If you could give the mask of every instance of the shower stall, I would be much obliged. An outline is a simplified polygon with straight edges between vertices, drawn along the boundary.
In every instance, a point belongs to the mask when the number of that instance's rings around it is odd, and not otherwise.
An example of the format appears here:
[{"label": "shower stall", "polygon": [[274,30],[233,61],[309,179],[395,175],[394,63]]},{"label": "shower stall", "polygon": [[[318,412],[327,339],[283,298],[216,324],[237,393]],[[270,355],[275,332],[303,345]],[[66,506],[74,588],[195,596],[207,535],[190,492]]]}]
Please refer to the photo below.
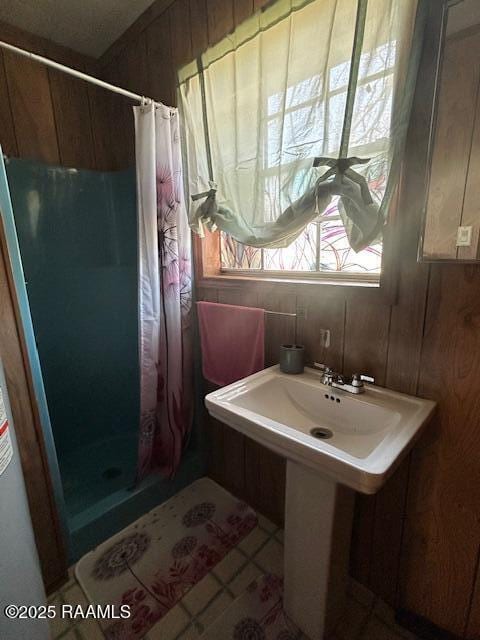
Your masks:
[{"label": "shower stall", "polygon": [[136,485],[139,419],[138,296],[136,179],[134,170],[103,172],[49,166],[26,160],[9,158],[4,160],[16,233],[45,391],[54,444],[53,459],[57,461],[61,486],[56,488],[57,499],[69,540],[70,561],[74,561],[87,551],[203,474],[204,468],[201,440],[195,427],[178,472],[169,480],[153,473]]}]

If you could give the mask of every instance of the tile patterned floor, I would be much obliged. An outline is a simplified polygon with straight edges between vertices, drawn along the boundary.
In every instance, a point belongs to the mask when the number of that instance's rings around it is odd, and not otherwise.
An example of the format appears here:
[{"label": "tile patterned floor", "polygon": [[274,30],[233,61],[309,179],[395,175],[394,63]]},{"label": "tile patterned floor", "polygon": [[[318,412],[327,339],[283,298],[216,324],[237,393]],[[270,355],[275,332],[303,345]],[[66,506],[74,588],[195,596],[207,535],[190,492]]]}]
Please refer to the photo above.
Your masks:
[{"label": "tile patterned floor", "polygon": [[[283,531],[259,515],[259,525],[206,576],[165,616],[149,631],[144,640],[193,640],[200,637],[203,632],[246,588],[257,577],[265,573],[283,574]],[[351,581],[346,612],[332,640],[415,640],[414,636],[395,624],[392,610],[361,585]],[[94,620],[78,621],[54,619],[51,626],[53,640],[104,640],[104,635]],[[69,582],[49,598],[49,604],[76,604],[87,605],[86,599],[71,570]]]}]

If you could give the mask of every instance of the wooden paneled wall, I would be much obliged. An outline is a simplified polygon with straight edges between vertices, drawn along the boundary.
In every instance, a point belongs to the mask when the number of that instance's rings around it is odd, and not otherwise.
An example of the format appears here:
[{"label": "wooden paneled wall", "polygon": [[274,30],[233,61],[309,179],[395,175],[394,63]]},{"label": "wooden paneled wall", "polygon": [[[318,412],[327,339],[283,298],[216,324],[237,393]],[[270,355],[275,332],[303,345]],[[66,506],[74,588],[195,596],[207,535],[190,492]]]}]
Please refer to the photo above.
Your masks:
[{"label": "wooden paneled wall", "polygon": [[[360,290],[356,296],[345,296],[339,287],[319,287],[317,293],[280,289],[278,285],[211,285],[197,289],[199,299],[265,307],[273,310],[304,311],[304,319],[269,318],[265,345],[268,363],[275,361],[279,343],[295,338],[306,344],[310,357],[345,371],[360,370],[374,375],[378,383],[403,392],[423,395],[438,401],[438,412],[423,439],[379,494],[373,497],[358,496],[352,546],[351,573],[394,605],[406,607],[463,638],[480,639],[480,575],[477,568],[480,549],[480,391],[480,268],[476,266],[417,264],[416,256],[427,163],[427,141],[434,76],[433,72],[440,3],[433,1],[410,132],[397,219],[390,230],[397,263],[398,296],[393,304]],[[174,69],[222,37],[262,3],[251,0],[160,0],[115,43],[100,62],[106,76],[170,104],[175,104]],[[211,474],[229,487],[247,496],[272,517],[281,518],[284,483],[284,461],[218,423],[212,423]],[[333,342],[328,352],[320,347],[319,331],[329,327]]]},{"label": "wooden paneled wall", "polygon": [[[10,156],[29,158],[47,163],[79,168],[110,170],[125,167],[132,163],[130,149],[133,148],[133,133],[118,125],[118,120],[123,114],[123,102],[105,91],[7,51],[0,49],[0,140],[4,153]],[[94,75],[99,73],[97,63],[92,59],[6,24],[0,22],[0,39]]]},{"label": "wooden paneled wall", "polygon": [[[198,298],[266,307],[272,310],[304,310],[303,319],[268,318],[266,345],[267,360],[274,363],[279,342],[293,338],[306,343],[310,356],[345,371],[362,370],[374,375],[378,383],[403,392],[418,393],[438,401],[438,413],[421,442],[378,495],[357,499],[351,564],[352,574],[392,603],[409,608],[459,636],[472,640],[480,638],[480,575],[477,568],[480,551],[480,362],[477,356],[480,348],[480,268],[476,266],[417,264],[416,257],[425,175],[435,45],[433,28],[427,30],[423,64],[410,131],[398,216],[391,233],[398,262],[398,295],[394,304],[360,290],[356,296],[345,296],[339,287],[319,287],[317,293],[281,290],[275,285],[208,286],[198,289]],[[1,141],[7,152],[55,162],[70,157],[76,162],[108,169],[133,163],[133,130],[129,103],[103,93],[99,98],[83,85],[64,87],[54,74],[34,71],[32,62],[23,62],[18,73],[6,54],[0,64],[0,113]],[[107,79],[170,104],[175,104],[175,67],[188,61],[229,31],[262,3],[254,0],[158,0],[99,61],[99,70]],[[212,475],[248,497],[272,517],[281,517],[284,480],[284,461],[217,423],[212,425]],[[319,328],[330,328],[333,344],[327,352],[319,346]],[[431,25],[439,18],[432,1]],[[80,93],[73,105],[70,91]],[[8,89],[9,101],[1,98]],[[60,102],[67,111],[59,114]],[[81,142],[81,152],[74,149]]]}]

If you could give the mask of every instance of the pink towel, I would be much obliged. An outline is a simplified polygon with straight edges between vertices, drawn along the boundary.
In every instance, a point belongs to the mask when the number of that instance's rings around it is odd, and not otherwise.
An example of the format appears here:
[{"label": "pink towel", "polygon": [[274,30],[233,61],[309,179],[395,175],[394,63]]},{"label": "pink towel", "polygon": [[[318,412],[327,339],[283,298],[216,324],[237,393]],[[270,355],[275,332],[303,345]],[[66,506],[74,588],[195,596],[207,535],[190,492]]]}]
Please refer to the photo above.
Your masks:
[{"label": "pink towel", "polygon": [[203,375],[206,379],[220,386],[224,386],[264,369],[264,310],[262,309],[206,302],[197,302],[201,342]]}]

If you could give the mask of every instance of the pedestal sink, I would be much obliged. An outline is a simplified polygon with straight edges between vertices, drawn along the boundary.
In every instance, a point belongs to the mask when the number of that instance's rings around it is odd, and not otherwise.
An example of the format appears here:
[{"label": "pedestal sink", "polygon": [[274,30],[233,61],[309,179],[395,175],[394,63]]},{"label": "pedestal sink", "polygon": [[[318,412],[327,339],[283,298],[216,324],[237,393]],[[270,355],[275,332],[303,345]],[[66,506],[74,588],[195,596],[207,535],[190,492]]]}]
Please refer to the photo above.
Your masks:
[{"label": "pedestal sink", "polygon": [[372,494],[380,489],[417,437],[434,410],[435,402],[394,392],[372,385],[366,385],[365,394],[354,395],[322,384],[319,372],[309,368],[301,375],[286,375],[274,366],[207,395],[205,401],[209,413],[219,420],[285,457],[287,461],[286,507],[285,516],[285,583],[284,606],[287,614],[311,640],[320,640],[331,632],[342,612],[344,602],[355,491]]}]

